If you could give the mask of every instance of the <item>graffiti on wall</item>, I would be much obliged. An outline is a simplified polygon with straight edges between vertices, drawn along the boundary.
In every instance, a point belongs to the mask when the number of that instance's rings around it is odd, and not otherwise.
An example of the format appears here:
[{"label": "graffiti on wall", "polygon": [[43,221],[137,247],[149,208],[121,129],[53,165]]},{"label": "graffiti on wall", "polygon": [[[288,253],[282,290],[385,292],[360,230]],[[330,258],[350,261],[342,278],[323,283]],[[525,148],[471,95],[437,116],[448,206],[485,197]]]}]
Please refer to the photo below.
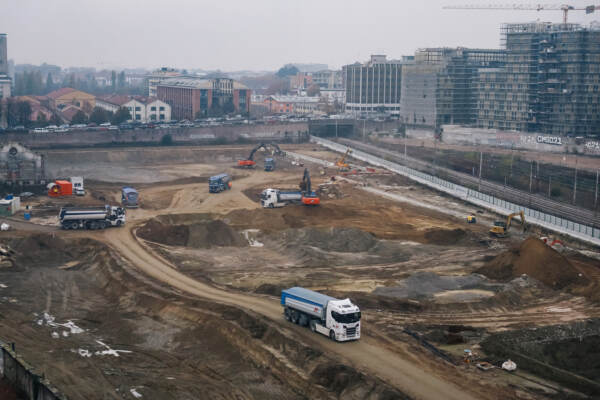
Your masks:
[{"label": "graffiti on wall", "polygon": [[561,137],[557,136],[546,136],[538,135],[537,138],[537,142],[540,143],[556,145],[563,145]]},{"label": "graffiti on wall", "polygon": [[598,141],[589,141],[584,144],[586,152],[587,151],[598,152],[600,153],[600,142]]}]

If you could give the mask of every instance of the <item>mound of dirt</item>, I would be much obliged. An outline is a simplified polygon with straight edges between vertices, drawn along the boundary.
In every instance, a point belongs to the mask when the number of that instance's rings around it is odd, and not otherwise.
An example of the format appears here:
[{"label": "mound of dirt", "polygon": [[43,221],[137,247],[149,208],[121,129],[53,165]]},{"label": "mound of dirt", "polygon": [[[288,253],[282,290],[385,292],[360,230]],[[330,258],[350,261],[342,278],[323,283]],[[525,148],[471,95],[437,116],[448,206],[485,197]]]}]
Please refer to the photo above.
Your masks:
[{"label": "mound of dirt", "polygon": [[151,219],[137,230],[137,234],[144,239],[150,241],[167,245],[178,246],[183,246],[195,248],[227,247],[231,246],[238,247],[248,246],[248,242],[244,237],[224,222],[220,220],[201,221],[189,224],[171,224],[163,222],[158,219]]},{"label": "mound of dirt", "polygon": [[278,235],[285,243],[287,247],[294,248],[301,246],[313,246],[327,251],[344,252],[364,252],[369,250],[377,243],[377,239],[370,233],[354,228],[347,228],[334,227],[330,228],[313,228],[289,229]]},{"label": "mound of dirt", "polygon": [[444,245],[449,245],[456,244],[467,236],[467,232],[462,229],[459,228],[455,229],[430,229],[425,232],[424,237],[427,243],[433,244]]},{"label": "mound of dirt", "polygon": [[495,280],[507,281],[525,274],[538,280],[555,289],[560,289],[573,284],[583,285],[588,283],[587,279],[579,274],[577,269],[572,265],[568,259],[535,237],[530,237],[521,243],[520,247],[503,252],[480,268],[477,272]]}]

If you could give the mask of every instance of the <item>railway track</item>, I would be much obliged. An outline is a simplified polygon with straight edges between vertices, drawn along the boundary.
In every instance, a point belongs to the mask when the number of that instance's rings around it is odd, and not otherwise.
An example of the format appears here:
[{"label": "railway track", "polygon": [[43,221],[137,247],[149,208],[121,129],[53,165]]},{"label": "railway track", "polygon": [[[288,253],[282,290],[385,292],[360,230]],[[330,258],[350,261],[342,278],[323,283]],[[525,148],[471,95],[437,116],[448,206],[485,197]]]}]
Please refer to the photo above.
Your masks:
[{"label": "railway track", "polygon": [[418,170],[436,176],[442,174],[454,183],[464,186],[476,188],[480,186],[480,192],[511,202],[521,204],[533,209],[578,223],[600,229],[600,215],[594,211],[555,201],[535,194],[531,194],[517,189],[487,181],[483,179],[479,182],[479,178],[443,167],[436,166],[424,161],[411,157],[406,157],[402,154],[375,146],[348,139],[340,139],[341,143],[363,151]]}]

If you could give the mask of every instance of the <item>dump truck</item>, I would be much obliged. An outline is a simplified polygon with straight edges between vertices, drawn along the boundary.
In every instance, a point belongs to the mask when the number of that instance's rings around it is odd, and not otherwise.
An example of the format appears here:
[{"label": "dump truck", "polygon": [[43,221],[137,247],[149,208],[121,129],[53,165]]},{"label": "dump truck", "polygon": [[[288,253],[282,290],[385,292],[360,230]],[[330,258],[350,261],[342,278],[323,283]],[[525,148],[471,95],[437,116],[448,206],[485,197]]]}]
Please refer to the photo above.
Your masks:
[{"label": "dump truck", "polygon": [[327,336],[335,341],[359,340],[360,336],[360,325],[361,313],[359,307],[352,303],[350,299],[338,299],[301,287],[293,287],[282,291],[281,296],[281,304],[284,308],[284,316],[287,321],[303,326],[308,326],[313,332],[317,332]]},{"label": "dump truck", "polygon": [[127,186],[122,188],[122,193],[121,202],[124,207],[131,208],[137,208],[139,204],[139,195],[136,189]]},{"label": "dump truck", "polygon": [[275,170],[276,163],[274,158],[273,158],[267,157],[269,158],[265,158],[264,165],[264,170],[267,171],[271,171]]},{"label": "dump truck", "polygon": [[89,230],[103,229],[112,226],[121,226],[125,224],[125,210],[121,207],[106,205],[103,207],[90,207],[86,208],[68,207],[61,208],[59,214],[59,221],[63,229],[91,229]]},{"label": "dump truck", "polygon": [[209,193],[218,193],[227,190],[231,189],[232,185],[231,177],[225,173],[221,173],[223,174],[216,175],[209,178]]},{"label": "dump truck", "polygon": [[282,191],[278,189],[269,188],[264,190],[261,194],[261,203],[262,207],[267,208],[273,208],[286,206],[287,204],[294,203],[300,203],[302,199],[302,191]]}]

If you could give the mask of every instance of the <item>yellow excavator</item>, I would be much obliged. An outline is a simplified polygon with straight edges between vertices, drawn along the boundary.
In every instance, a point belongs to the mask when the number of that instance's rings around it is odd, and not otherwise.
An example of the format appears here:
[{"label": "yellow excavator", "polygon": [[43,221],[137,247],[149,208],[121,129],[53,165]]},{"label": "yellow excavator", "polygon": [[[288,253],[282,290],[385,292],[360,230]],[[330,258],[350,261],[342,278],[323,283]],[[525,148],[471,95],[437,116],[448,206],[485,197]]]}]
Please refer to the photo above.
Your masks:
[{"label": "yellow excavator", "polygon": [[336,165],[340,171],[348,171],[349,169],[349,164],[345,162],[345,161],[347,157],[352,151],[352,150],[348,148],[346,152],[340,159],[336,161]]},{"label": "yellow excavator", "polygon": [[512,221],[515,216],[520,216],[520,220],[522,227],[524,233],[526,231],[527,227],[525,219],[524,213],[521,209],[521,211],[509,214],[507,218],[506,222],[502,221],[495,221],[492,227],[489,232],[492,236],[503,238],[508,236],[508,231],[511,225]]}]

